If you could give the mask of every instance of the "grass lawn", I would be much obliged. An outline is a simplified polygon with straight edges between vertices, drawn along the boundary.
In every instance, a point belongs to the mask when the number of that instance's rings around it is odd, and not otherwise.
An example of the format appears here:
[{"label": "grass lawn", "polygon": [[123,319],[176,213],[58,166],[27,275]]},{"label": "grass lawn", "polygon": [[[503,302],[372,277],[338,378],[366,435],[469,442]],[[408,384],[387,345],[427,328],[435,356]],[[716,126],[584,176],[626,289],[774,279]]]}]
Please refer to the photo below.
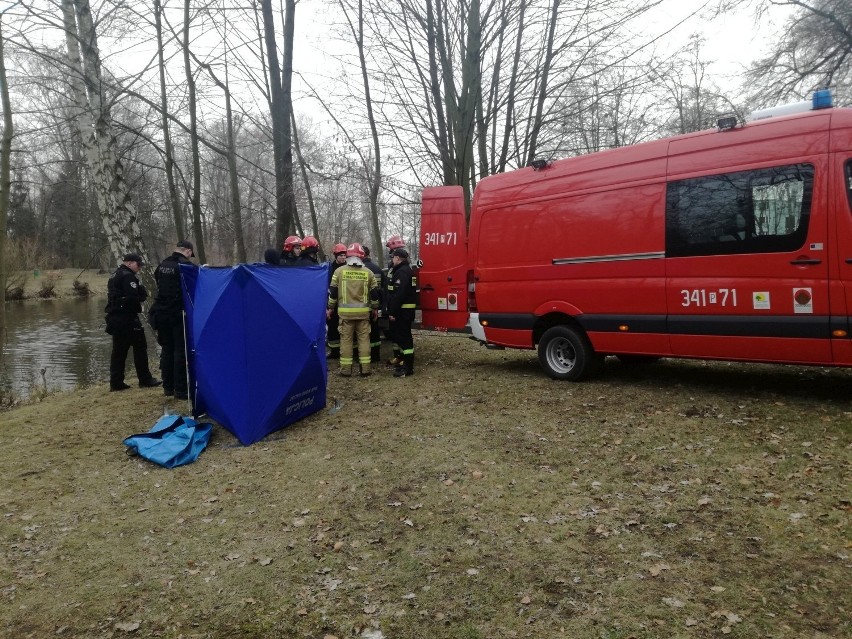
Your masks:
[{"label": "grass lawn", "polygon": [[278,637],[467,638],[850,637],[850,447],[852,371],[667,360],[636,369],[609,360],[602,376],[585,384],[558,383],[543,376],[532,352],[487,351],[461,336],[416,335],[417,374],[396,380],[385,369],[367,379],[329,377],[329,408],[248,448],[219,426],[198,462],[169,471],[125,454],[122,438],[149,429],[165,410],[158,388],[108,394],[106,385],[56,395],[0,414],[0,543],[0,635],[7,637]]}]

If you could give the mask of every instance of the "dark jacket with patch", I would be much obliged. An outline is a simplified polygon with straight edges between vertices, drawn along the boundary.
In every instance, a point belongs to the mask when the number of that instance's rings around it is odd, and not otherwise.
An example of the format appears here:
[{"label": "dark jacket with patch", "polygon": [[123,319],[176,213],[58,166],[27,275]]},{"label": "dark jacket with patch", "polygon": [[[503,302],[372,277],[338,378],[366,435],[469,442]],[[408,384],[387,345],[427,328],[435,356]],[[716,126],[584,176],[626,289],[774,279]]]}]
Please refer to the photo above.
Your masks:
[{"label": "dark jacket with patch", "polygon": [[160,263],[155,272],[155,279],[157,283],[157,293],[150,312],[150,319],[153,329],[176,322],[182,318],[183,302],[180,274],[180,264],[192,264],[192,262],[181,253],[176,251]]},{"label": "dark jacket with patch", "polygon": [[388,315],[410,321],[414,320],[417,297],[416,282],[411,267],[407,262],[402,262],[389,273],[388,280],[386,305]]},{"label": "dark jacket with patch", "polygon": [[106,332],[110,334],[141,328],[141,323],[137,314],[142,311],[142,304],[147,298],[147,291],[130,268],[122,263],[108,280],[108,300],[105,308],[106,318]]}]

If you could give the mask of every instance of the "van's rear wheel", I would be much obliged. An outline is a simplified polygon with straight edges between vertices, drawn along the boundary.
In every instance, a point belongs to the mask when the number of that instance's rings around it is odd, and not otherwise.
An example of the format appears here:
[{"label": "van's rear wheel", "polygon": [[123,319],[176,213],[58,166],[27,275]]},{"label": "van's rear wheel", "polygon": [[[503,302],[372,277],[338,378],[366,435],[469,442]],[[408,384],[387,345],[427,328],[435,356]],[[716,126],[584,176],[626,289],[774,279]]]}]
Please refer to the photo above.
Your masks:
[{"label": "van's rear wheel", "polygon": [[538,354],[540,362],[548,375],[555,379],[574,381],[579,381],[585,379],[599,371],[603,362],[603,357],[595,352],[585,335],[575,329],[564,326],[554,326],[547,330],[539,341]]}]

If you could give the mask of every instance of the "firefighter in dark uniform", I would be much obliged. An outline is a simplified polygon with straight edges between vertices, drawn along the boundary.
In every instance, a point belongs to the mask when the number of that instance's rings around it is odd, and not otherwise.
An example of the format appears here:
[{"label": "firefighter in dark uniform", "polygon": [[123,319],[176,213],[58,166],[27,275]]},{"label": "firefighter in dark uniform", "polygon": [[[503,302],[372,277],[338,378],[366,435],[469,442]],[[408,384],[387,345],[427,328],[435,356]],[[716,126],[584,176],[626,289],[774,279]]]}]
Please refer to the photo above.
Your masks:
[{"label": "firefighter in dark uniform", "polygon": [[319,252],[320,246],[318,240],[312,236],[306,236],[301,242],[301,250],[294,266],[313,266],[319,264]]},{"label": "firefighter in dark uniform", "polygon": [[112,336],[112,349],[110,363],[110,391],[122,391],[131,387],[125,383],[125,365],[128,352],[132,347],[135,368],[140,387],[156,387],[162,383],[153,377],[149,369],[146,338],[139,314],[142,310],[142,304],[147,298],[147,292],[136,276],[143,264],[142,256],[134,253],[129,253],[123,256],[123,262],[108,280],[108,301],[105,309],[106,317],[106,332]]},{"label": "firefighter in dark uniform", "polygon": [[172,254],[160,263],[154,274],[158,291],[149,314],[152,327],[157,331],[157,340],[161,347],[160,367],[165,395],[184,400],[188,398],[183,297],[181,287],[180,264],[192,264],[189,258],[194,255],[194,248],[191,242],[184,240],[179,240]]},{"label": "firefighter in dark uniform", "polygon": [[[336,306],[330,317],[327,318],[327,344],[328,350],[327,359],[340,359],[340,346],[339,317]],[[333,247],[333,258],[330,264],[329,273],[329,287],[335,271],[346,263],[346,245],[339,243]]]},{"label": "firefighter in dark uniform", "polygon": [[416,301],[416,281],[409,263],[409,253],[403,248],[396,248],[392,253],[393,266],[388,278],[387,295],[387,307],[391,338],[395,346],[401,354],[402,362],[395,367],[394,377],[406,377],[414,374],[414,348],[411,330],[415,315]]},{"label": "firefighter in dark uniform", "polygon": [[[381,361],[380,349],[381,343],[381,331],[378,317],[371,322],[370,332],[371,362],[376,363]],[[366,246],[362,246],[365,256],[363,260],[364,266],[371,270],[379,281],[380,295],[384,294],[386,288],[385,275],[380,267],[370,259],[370,249]],[[380,297],[380,307],[382,302]]]},{"label": "firefighter in dark uniform", "polygon": [[[395,249],[400,248],[404,249],[405,245],[404,241],[399,234],[394,234],[386,241],[386,246],[388,250],[387,263],[385,270],[383,271],[382,288],[383,299],[382,302],[382,308],[383,316],[386,318],[388,314],[387,310],[388,286],[390,279],[390,273],[394,266],[393,259],[393,253]],[[403,363],[402,354],[393,338],[392,332],[392,328],[388,325],[385,330],[385,337],[392,342],[393,356],[387,363],[390,366],[395,367],[399,366]]]},{"label": "firefighter in dark uniform", "polygon": [[286,237],[283,245],[283,249],[281,254],[279,264],[285,266],[295,266],[299,259],[302,248],[302,239],[295,235]]}]

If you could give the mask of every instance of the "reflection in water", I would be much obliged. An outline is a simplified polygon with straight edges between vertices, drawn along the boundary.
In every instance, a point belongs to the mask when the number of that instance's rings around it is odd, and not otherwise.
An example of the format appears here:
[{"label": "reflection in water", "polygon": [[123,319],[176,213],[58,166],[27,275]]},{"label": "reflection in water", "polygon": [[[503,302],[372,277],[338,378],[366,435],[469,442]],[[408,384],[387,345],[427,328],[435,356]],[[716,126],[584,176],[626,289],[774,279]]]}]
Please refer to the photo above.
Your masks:
[{"label": "reflection in water", "polygon": [[[104,332],[104,312],[105,298],[50,300],[35,302],[6,302],[7,337],[0,377],[0,389],[25,396],[34,388],[45,388],[49,391],[73,389],[78,386],[107,381],[109,376],[109,360],[112,338]],[[150,360],[156,361],[157,353],[156,341],[148,328],[147,333]],[[135,383],[135,373],[132,366],[132,356],[127,356],[128,383]]]}]

